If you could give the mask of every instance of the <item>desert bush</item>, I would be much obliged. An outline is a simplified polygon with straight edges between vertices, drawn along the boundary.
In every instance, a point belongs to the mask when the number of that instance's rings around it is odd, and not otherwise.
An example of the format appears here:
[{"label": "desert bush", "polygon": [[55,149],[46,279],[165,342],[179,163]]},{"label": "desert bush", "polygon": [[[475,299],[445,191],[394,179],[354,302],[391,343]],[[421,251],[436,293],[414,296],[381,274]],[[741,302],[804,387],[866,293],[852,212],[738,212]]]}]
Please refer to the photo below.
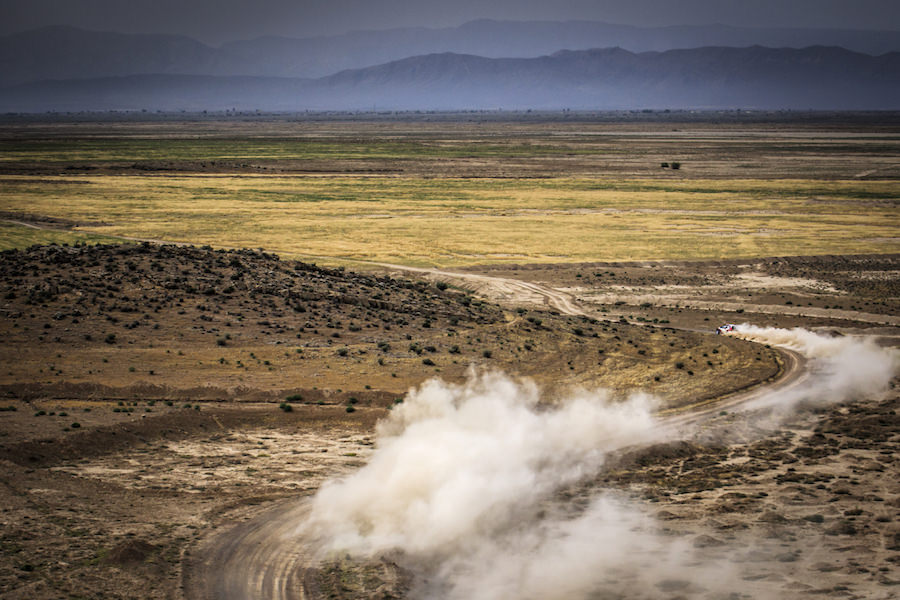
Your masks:
[{"label": "desert bush", "polygon": [[820,514],[814,514],[808,515],[803,517],[803,519],[809,522],[816,523],[824,523],[824,516]]}]

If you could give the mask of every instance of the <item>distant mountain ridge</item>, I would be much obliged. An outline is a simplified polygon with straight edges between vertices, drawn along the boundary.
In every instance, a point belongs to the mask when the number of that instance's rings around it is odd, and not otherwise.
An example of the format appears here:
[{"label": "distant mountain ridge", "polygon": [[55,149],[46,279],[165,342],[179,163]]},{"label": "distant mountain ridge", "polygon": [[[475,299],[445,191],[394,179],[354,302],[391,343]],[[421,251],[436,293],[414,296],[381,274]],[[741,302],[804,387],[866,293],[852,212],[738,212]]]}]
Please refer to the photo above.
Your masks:
[{"label": "distant mountain ridge", "polygon": [[52,79],[78,79],[149,74],[163,74],[321,78],[347,69],[357,69],[420,55],[448,52],[496,58],[533,58],[564,50],[618,47],[634,52],[658,51],[715,46],[743,47],[757,45],[776,47],[840,46],[856,52],[877,55],[900,50],[900,31],[866,31],[827,29],[779,29],[747,28],[719,25],[658,27],[650,28],[585,21],[552,22],[479,20],[448,29],[406,28],[376,31],[359,31],[333,36],[303,38],[267,37],[226,43],[216,49],[188,37],[172,35],[144,35],[86,31],[70,27],[56,26],[0,37],[0,86]]},{"label": "distant mountain ridge", "polygon": [[330,110],[373,110],[562,109],[608,110],[612,109],[679,108],[719,109],[726,108],[852,110],[900,110],[900,53],[894,52],[875,57],[838,48],[818,46],[801,49],[753,47],[745,48],[716,47],[637,53],[617,48],[557,52],[536,58],[490,58],[452,53],[437,53],[412,57],[362,69],[347,70],[319,79],[169,75],[162,74],[80,80],[38,82],[0,90],[0,112],[24,112],[102,110],[223,110],[227,109],[277,111]]}]

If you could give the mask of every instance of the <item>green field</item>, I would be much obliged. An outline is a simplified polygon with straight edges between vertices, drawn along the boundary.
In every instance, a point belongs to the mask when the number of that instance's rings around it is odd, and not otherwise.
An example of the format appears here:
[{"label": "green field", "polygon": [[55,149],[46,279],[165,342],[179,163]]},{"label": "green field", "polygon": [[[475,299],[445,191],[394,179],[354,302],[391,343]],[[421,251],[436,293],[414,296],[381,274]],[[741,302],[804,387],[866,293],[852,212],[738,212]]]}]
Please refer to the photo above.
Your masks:
[{"label": "green field", "polygon": [[326,159],[335,160],[383,159],[416,160],[427,158],[513,158],[565,153],[586,153],[592,150],[517,142],[497,143],[484,143],[469,141],[431,140],[376,141],[368,140],[329,140],[265,139],[178,139],[162,141],[158,139],[124,139],[38,140],[0,140],[0,162],[38,161],[48,163],[69,163],[83,161],[117,163],[140,161],[234,161],[246,160],[261,161]]}]

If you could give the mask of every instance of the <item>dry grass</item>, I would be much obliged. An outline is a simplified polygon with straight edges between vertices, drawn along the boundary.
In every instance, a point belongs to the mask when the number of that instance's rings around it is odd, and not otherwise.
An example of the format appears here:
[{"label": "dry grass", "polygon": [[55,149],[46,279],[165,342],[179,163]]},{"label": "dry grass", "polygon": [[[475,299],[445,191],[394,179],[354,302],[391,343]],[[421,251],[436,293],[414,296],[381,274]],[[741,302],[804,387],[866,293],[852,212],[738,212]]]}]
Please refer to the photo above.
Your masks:
[{"label": "dry grass", "polygon": [[[5,180],[0,199],[5,210],[104,224],[76,229],[83,233],[208,244],[218,247],[260,247],[289,256],[389,262],[446,267],[477,263],[727,258],[753,256],[895,252],[900,241],[896,185],[890,181],[629,180],[593,179],[513,180],[429,179],[384,177],[180,176],[100,176],[77,178],[89,184],[64,186],[22,176]],[[6,247],[23,245],[30,233],[18,231],[3,238]]]}]

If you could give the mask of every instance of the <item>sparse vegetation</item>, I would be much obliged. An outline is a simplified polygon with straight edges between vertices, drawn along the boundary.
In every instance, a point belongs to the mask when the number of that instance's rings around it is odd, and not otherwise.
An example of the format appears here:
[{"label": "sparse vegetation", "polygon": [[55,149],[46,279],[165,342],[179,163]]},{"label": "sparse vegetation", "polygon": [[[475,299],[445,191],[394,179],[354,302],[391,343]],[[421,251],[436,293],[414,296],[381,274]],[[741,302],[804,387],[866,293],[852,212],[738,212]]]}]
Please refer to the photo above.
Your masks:
[{"label": "sparse vegetation", "polygon": [[[784,309],[856,310],[892,318],[897,312],[896,256],[835,256],[839,253],[893,252],[896,184],[887,170],[868,180],[843,156],[890,155],[889,135],[810,146],[807,170],[798,170],[806,126],[775,142],[680,133],[677,150],[667,135],[624,137],[613,126],[602,136],[569,136],[570,125],[553,123],[552,153],[531,143],[528,126],[487,149],[458,138],[493,125],[429,124],[391,147],[355,134],[357,124],[332,123],[326,141],[308,135],[298,144],[288,124],[281,139],[222,140],[211,123],[208,136],[189,137],[174,124],[165,139],[147,125],[136,140],[90,139],[58,123],[59,137],[1,142],[0,187],[7,216],[56,231],[0,223],[2,245],[19,249],[0,253],[0,295],[4,297],[2,390],[10,405],[2,409],[6,537],[0,535],[0,588],[17,595],[56,597],[175,597],[213,521],[251,503],[308,494],[327,475],[365,462],[375,422],[409,389],[436,373],[457,383],[472,363],[528,376],[557,392],[573,387],[648,388],[668,402],[700,402],[776,373],[773,351],[702,331],[742,313],[753,322],[841,329],[853,322],[791,315]],[[744,591],[761,581],[801,594],[867,595],[857,581],[890,591],[895,517],[888,507],[895,494],[896,399],[881,404],[860,402],[814,414],[822,425],[798,423],[761,440],[710,447],[688,442],[649,448],[631,463],[629,455],[598,476],[603,487],[623,489],[659,517],[667,535],[683,536],[687,548],[720,560],[724,545],[751,535],[778,551],[741,554],[753,568]],[[463,287],[423,276],[395,277],[352,258],[423,265],[482,265],[472,271],[560,288],[602,320],[570,316],[537,301],[515,298],[502,308]],[[738,275],[824,281],[838,292],[765,294],[759,287],[731,288]],[[264,245],[269,251],[127,244],[87,247],[81,241],[107,240],[99,232],[249,248]],[[673,149],[691,163],[677,175],[655,167]],[[290,260],[290,253],[331,255],[341,269]],[[814,254],[831,255],[730,262],[728,256]],[[769,149],[751,167],[738,166],[748,147]],[[713,258],[711,263],[639,263],[660,258]],[[357,173],[359,168],[390,171],[402,161],[403,172],[389,178]],[[349,169],[340,176],[296,177],[313,169]],[[710,412],[727,425],[742,415],[713,406]],[[368,591],[379,589],[385,569],[371,569]],[[342,595],[346,568],[327,571]],[[719,309],[691,305],[726,300],[743,304]],[[78,245],[30,247],[37,240]],[[266,177],[221,176],[266,172]]]}]

